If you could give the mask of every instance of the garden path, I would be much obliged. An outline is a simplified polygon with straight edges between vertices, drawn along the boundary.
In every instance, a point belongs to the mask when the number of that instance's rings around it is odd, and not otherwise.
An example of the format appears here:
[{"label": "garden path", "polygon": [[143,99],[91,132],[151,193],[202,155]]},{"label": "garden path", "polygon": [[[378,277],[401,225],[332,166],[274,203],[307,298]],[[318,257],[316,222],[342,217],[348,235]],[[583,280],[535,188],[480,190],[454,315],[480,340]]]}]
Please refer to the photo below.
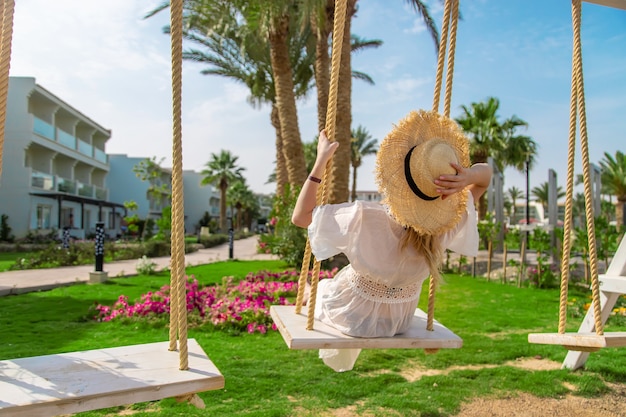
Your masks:
[{"label": "garden path", "polygon": [[[90,282],[90,273],[94,272],[94,265],[75,266],[47,269],[41,269],[0,272],[0,296],[46,290],[82,282]],[[185,255],[186,265],[199,265],[228,260],[230,255],[229,244],[225,243],[216,247],[203,249]],[[245,239],[235,240],[233,246],[233,259],[246,260],[261,260],[278,259],[274,255],[257,253],[257,237],[253,236]],[[106,263],[103,268],[109,277],[131,276],[137,274],[136,269],[137,259]],[[155,270],[162,270],[169,267],[170,257],[151,258],[157,265]]]}]

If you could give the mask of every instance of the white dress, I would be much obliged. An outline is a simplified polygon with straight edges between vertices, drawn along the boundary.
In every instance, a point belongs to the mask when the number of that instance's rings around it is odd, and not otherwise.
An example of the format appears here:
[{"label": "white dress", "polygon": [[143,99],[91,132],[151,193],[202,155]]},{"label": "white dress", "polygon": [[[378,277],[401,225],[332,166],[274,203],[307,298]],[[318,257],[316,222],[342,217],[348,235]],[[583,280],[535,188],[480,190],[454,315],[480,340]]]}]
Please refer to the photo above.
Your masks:
[{"label": "white dress", "polygon": [[[308,232],[312,252],[319,261],[344,252],[350,263],[332,279],[321,280],[318,287],[315,317],[345,334],[356,337],[389,337],[402,333],[409,327],[417,305],[423,281],[429,276],[429,268],[422,255],[418,254],[410,247],[403,251],[398,250],[404,230],[389,214],[385,206],[378,203],[357,201],[353,203],[320,206],[315,208]],[[467,208],[457,227],[442,235],[442,245],[446,248],[467,256],[476,256],[478,249],[477,215],[472,195],[469,191]],[[322,349],[319,354],[325,363],[337,371],[351,370],[361,350],[355,349]]]}]

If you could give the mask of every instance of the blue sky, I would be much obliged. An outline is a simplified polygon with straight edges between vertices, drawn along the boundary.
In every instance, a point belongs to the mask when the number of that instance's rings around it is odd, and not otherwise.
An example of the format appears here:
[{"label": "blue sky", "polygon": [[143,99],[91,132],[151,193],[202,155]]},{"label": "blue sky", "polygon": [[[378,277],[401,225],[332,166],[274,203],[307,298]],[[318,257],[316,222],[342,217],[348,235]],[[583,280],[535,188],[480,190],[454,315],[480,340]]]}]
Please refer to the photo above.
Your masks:
[{"label": "blue sky", "polygon": [[[10,75],[35,77],[39,84],[113,132],[106,152],[165,159],[164,166],[171,165],[171,95],[169,38],[160,31],[170,18],[166,12],[144,21],[144,14],[162,2],[158,0],[110,0],[103,2],[76,0],[21,0],[16,2]],[[531,188],[547,181],[549,168],[556,170],[561,187],[566,184],[572,37],[571,4],[569,0],[461,0],[463,20],[459,23],[451,116],[460,116],[460,106],[497,96],[501,103],[499,115],[503,119],[515,115],[530,123],[525,133],[539,144],[538,161],[530,176]],[[353,33],[363,38],[383,40],[383,46],[353,56],[353,68],[367,73],[375,80],[375,86],[353,81],[353,128],[362,125],[379,141],[412,109],[431,109],[436,63],[434,45],[419,19],[403,0],[360,0],[357,17],[353,19]],[[247,90],[229,79],[199,75],[202,65],[186,62],[183,67],[183,169],[201,170],[212,154],[224,149],[236,154],[253,191],[273,193],[274,185],[265,183],[273,168],[275,135],[269,121],[269,107],[254,109],[246,102]],[[626,11],[583,2],[582,35],[590,162],[598,163],[605,152],[626,151]],[[303,141],[312,141],[317,133],[315,93],[299,104],[299,125]],[[358,189],[376,190],[373,172],[376,158],[368,157],[359,171]],[[525,191],[525,175],[509,169],[505,173],[505,189],[514,186]],[[442,11],[439,1],[430,1],[431,12],[439,28]],[[576,173],[582,172],[578,144]]]}]

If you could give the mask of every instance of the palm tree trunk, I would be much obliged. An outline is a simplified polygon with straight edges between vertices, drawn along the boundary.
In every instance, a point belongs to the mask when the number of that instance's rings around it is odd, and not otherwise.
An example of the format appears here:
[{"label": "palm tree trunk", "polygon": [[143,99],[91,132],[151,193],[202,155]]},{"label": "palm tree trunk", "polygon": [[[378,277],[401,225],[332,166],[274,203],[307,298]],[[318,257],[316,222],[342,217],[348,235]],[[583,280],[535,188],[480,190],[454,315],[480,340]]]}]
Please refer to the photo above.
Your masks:
[{"label": "palm tree trunk", "polygon": [[269,34],[271,63],[275,84],[276,103],[279,113],[284,158],[286,163],[289,183],[293,186],[302,184],[306,178],[307,174],[302,144],[298,124],[297,110],[294,89],[287,39],[289,26],[289,18],[284,15]]},{"label": "palm tree trunk", "polygon": [[351,19],[356,11],[355,5],[357,0],[348,0],[345,25],[342,43],[341,63],[339,72],[337,106],[336,119],[336,139],[339,143],[339,147],[334,156],[332,167],[329,200],[330,203],[339,203],[348,201],[349,197],[349,186],[351,159],[351,80],[352,76],[351,65],[350,35],[351,29]]},{"label": "palm tree trunk", "polygon": [[220,185],[220,230],[222,233],[226,233],[228,229],[227,230],[226,221],[226,196],[227,186],[224,186]]},{"label": "palm tree trunk", "polygon": [[326,123],[326,118],[330,78],[329,70],[330,70],[329,44],[330,28],[334,27],[332,19],[334,7],[334,0],[328,0],[325,9],[325,14],[326,20],[318,23],[317,16],[312,16],[311,21],[312,29],[316,36],[316,44],[315,75],[317,94],[318,118],[318,131],[324,130]]},{"label": "palm tree trunk", "polygon": [[357,166],[353,166],[352,185],[351,201],[356,201],[357,197],[356,189],[357,179]]},{"label": "palm tree trunk", "polygon": [[276,132],[276,165],[275,169],[276,177],[276,195],[283,195],[285,186],[288,182],[288,177],[285,158],[284,159],[283,146],[279,115],[277,106],[274,104],[271,111],[271,123]]}]

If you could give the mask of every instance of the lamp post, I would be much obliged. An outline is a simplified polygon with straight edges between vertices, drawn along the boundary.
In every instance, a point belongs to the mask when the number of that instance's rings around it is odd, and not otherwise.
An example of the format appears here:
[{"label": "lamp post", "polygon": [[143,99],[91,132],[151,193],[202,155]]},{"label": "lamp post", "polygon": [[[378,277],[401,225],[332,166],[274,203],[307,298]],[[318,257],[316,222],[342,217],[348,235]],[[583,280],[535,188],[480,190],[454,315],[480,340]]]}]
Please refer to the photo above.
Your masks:
[{"label": "lamp post", "polygon": [[525,163],[526,165],[526,225],[528,226],[530,225],[529,204],[529,158],[527,158]]},{"label": "lamp post", "polygon": [[526,248],[529,248],[529,243],[530,221],[530,217],[529,210],[530,212],[529,203],[530,182],[529,180],[530,162],[530,158],[528,155],[525,162],[526,168],[526,237],[525,235],[526,243]]}]

